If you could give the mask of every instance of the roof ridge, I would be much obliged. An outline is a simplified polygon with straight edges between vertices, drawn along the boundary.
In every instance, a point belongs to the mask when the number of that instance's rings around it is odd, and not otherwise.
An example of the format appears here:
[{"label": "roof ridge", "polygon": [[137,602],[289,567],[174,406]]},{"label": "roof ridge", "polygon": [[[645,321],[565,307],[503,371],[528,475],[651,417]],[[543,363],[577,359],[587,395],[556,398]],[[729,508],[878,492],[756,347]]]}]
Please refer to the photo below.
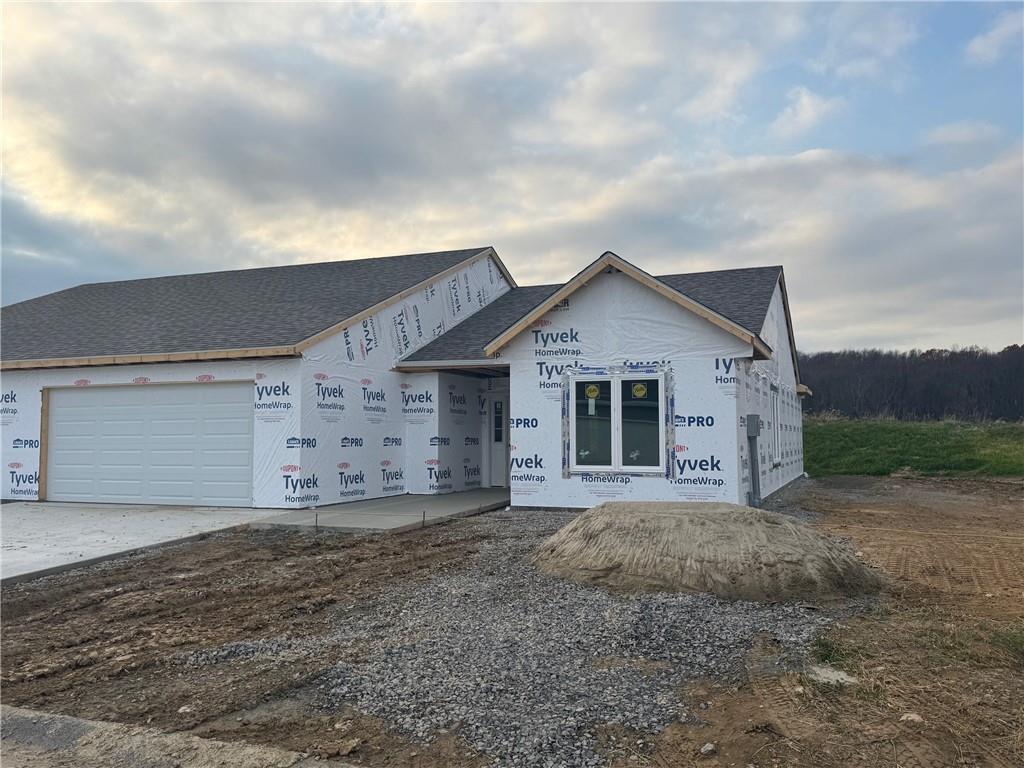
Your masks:
[{"label": "roof ridge", "polygon": [[443,254],[447,254],[464,252],[469,253],[482,253],[494,246],[484,246],[477,248],[464,248],[403,254],[393,254],[388,256],[374,257],[363,257],[355,259],[330,259],[322,261],[237,268],[145,277],[122,280],[88,282],[69,287],[55,293],[71,290],[82,287],[98,285],[115,285],[127,283],[137,283],[149,281],[176,278],[203,277],[221,274],[236,273],[245,273],[327,265],[344,263],[349,264],[372,261],[377,262],[387,260],[420,256],[439,256]]}]

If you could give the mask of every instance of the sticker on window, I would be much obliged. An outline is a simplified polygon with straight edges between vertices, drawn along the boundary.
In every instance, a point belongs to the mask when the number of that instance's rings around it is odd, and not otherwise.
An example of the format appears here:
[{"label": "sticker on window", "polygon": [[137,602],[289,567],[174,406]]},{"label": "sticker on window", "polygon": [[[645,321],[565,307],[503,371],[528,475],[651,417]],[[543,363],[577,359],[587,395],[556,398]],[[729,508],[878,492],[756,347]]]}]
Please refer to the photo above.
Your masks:
[{"label": "sticker on window", "polygon": [[639,382],[633,384],[632,389],[632,394],[634,399],[645,399],[647,395],[647,387],[645,383]]}]

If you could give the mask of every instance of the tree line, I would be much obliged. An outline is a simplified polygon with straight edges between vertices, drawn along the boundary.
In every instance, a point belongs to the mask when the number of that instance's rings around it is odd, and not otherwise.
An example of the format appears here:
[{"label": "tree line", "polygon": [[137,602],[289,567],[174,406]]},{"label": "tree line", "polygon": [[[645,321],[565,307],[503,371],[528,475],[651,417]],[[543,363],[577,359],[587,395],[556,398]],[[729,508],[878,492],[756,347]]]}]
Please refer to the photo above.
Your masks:
[{"label": "tree line", "polygon": [[975,421],[988,420],[1021,421],[1024,417],[1024,346],[1011,345],[996,353],[982,348],[913,350],[908,352],[857,350],[799,354],[801,381],[813,390],[813,396],[803,399],[804,412],[810,414],[836,413],[849,417],[883,417],[913,420],[952,418]]}]

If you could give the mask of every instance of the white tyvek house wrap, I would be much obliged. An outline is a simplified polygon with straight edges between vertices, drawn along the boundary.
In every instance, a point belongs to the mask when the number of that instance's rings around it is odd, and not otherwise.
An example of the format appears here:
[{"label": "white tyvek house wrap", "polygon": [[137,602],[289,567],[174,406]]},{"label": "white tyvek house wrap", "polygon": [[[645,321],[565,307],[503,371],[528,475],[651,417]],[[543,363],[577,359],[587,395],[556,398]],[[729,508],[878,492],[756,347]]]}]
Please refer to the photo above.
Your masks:
[{"label": "white tyvek house wrap", "polygon": [[297,359],[248,360],[46,369],[4,372],[0,385],[10,401],[0,420],[4,474],[2,492],[5,499],[34,500],[38,498],[41,394],[43,387],[102,386],[109,385],[149,386],[169,383],[194,383],[242,381],[253,382],[254,443],[253,450],[253,505],[257,507],[277,507],[283,504],[279,468],[292,462],[296,450],[288,449],[287,438],[299,432],[300,414],[300,365]]},{"label": "white tyvek house wrap", "polygon": [[[511,287],[490,258],[481,260],[311,347],[303,354],[301,432],[295,436],[302,442],[299,476],[307,492],[288,495],[284,502],[290,506],[312,506],[407,493],[445,493],[464,489],[467,467],[479,466],[480,419],[476,412],[476,381],[462,376],[399,373],[391,370],[399,358],[418,349],[504,293]],[[466,438],[475,436],[477,445],[467,445]]]},{"label": "white tyvek house wrap", "polygon": [[[746,416],[754,412],[761,417],[762,429],[758,442],[758,463],[760,482],[760,496],[764,498],[803,474],[802,405],[796,391],[796,374],[793,363],[781,286],[777,285],[772,298],[760,336],[774,350],[772,359],[744,363],[739,369],[740,385],[738,391],[738,443],[744,495],[750,490],[750,466],[746,433]],[[778,397],[778,448],[774,439],[776,412],[772,396]]]},{"label": "white tyvek house wrap", "polygon": [[[431,491],[410,481],[409,465],[424,469],[427,458],[438,458],[438,449],[429,439],[438,435],[438,410],[443,404],[436,374],[399,374],[390,370],[399,357],[421,347],[508,290],[509,285],[493,261],[487,257],[309,348],[300,359],[218,361],[11,371],[2,373],[0,424],[4,473],[2,493],[4,499],[34,500],[38,497],[41,387],[127,385],[216,381],[248,381],[254,384],[253,506],[260,507],[305,507],[394,494]],[[464,460],[479,454],[445,455],[445,460],[459,463],[459,477],[465,477]],[[417,434],[413,445],[406,436],[407,427]],[[429,430],[421,444],[419,432],[426,424]]]},{"label": "white tyvek house wrap", "polygon": [[[499,353],[510,365],[511,384],[512,504],[522,506],[587,507],[608,499],[740,501],[741,492],[737,462],[737,358],[751,358],[751,346],[621,273],[605,273],[570,296],[567,303],[547,313],[534,327],[523,331]],[[562,475],[562,375],[573,365],[596,367],[650,365],[672,369],[675,409],[671,477],[599,472]]]}]

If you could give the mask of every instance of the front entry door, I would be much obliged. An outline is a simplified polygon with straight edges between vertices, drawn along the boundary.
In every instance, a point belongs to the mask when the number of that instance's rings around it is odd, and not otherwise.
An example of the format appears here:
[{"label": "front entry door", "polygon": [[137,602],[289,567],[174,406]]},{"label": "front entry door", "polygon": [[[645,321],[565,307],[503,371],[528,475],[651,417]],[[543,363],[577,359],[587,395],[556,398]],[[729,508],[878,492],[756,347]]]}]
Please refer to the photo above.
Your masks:
[{"label": "front entry door", "polygon": [[494,487],[504,487],[508,486],[509,455],[509,440],[508,395],[495,394],[491,396],[490,431],[490,485]]}]

